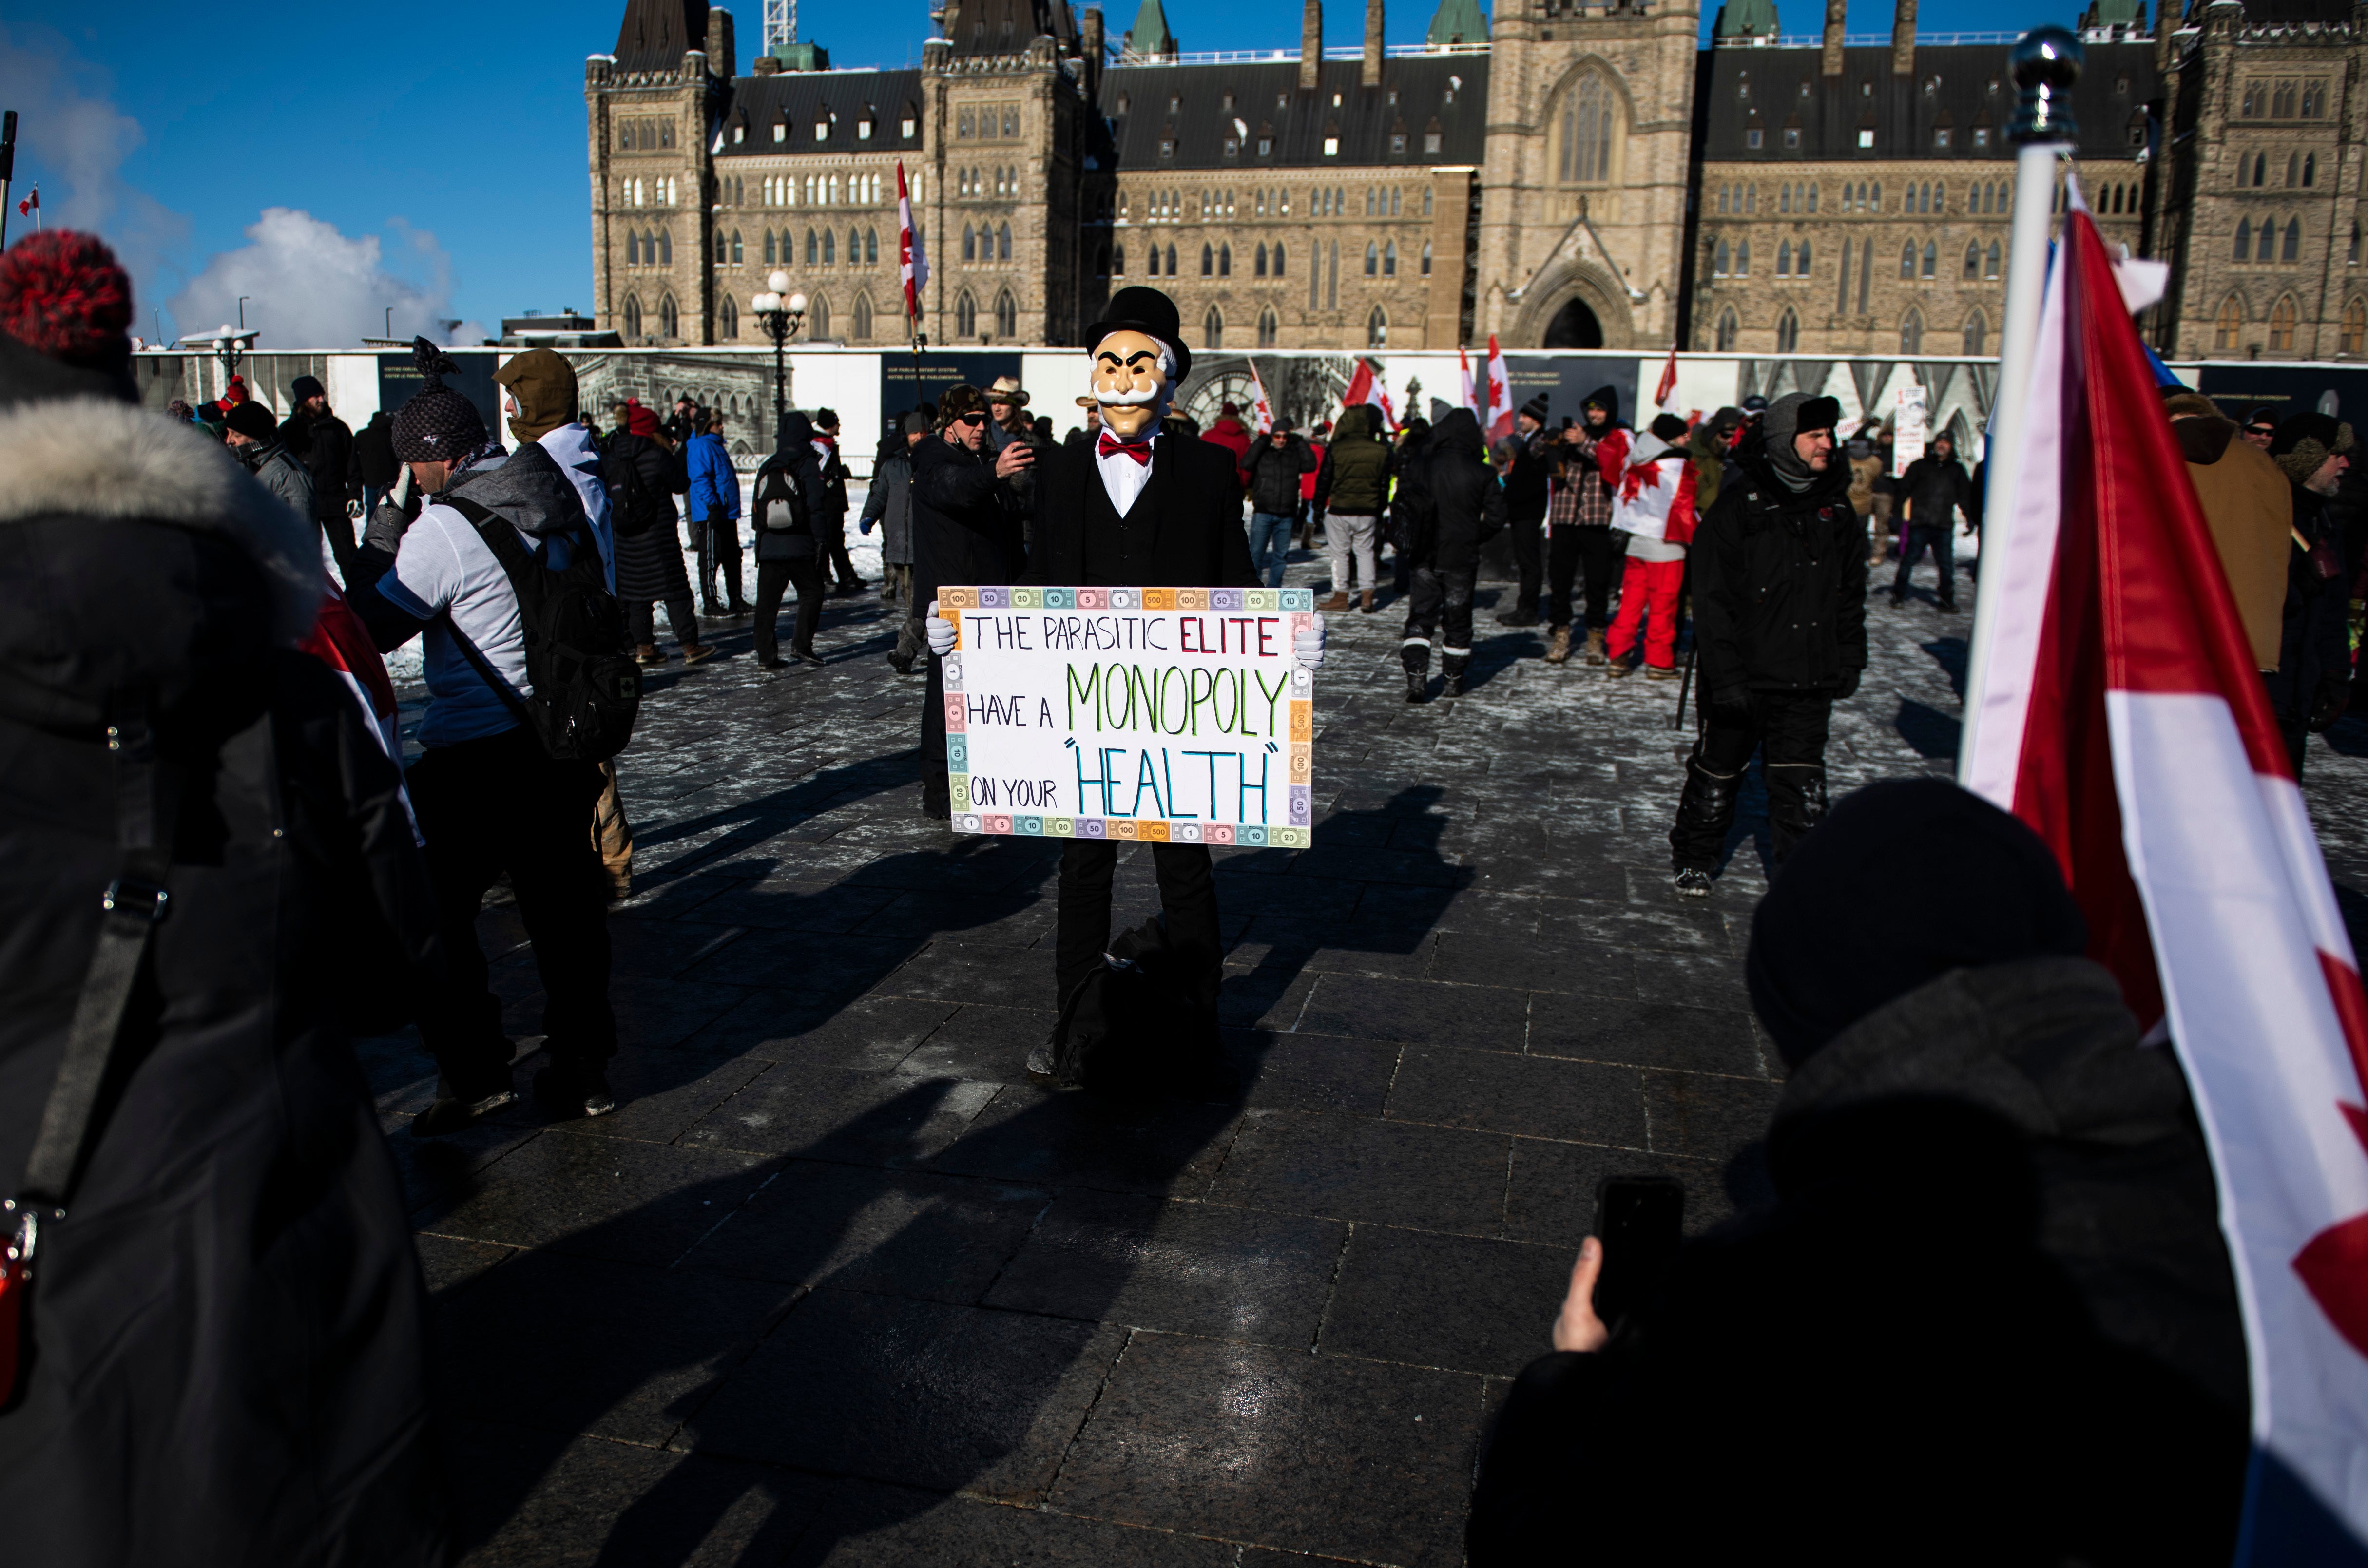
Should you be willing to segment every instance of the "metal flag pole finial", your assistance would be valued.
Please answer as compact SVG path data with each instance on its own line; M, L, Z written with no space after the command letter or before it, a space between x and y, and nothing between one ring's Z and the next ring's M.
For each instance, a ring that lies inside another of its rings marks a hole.
M1985 444L1985 524L1979 568L1983 584L1998 583L1998 559L2011 545L2029 378L2036 344L2048 262L2059 159L2078 140L2070 95L2084 64L2085 50L2074 32L2051 23L2025 33L2009 51L2009 69L2021 95L2008 135L2019 149L1998 381ZM1976 595L1960 751L1960 771L1975 754L1975 739L1983 705L1987 647L2001 595L1984 592Z

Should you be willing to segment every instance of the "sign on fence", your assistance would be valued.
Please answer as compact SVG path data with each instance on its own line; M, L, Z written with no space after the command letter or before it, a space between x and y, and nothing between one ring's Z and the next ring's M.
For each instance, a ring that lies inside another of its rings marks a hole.
M1312 677L1292 660L1293 636L1312 624L1314 592L1304 589L942 587L939 612L958 626L958 647L942 661L952 826L970 833L1303 848L1311 841Z

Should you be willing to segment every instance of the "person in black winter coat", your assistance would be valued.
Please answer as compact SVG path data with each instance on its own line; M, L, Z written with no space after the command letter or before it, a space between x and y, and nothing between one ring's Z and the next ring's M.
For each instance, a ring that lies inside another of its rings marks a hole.
M1506 526L1508 505L1493 472L1482 459L1486 447L1474 415L1458 408L1441 417L1422 449L1408 456L1392 511L1400 551L1411 562L1410 608L1401 648L1408 702L1425 701L1432 640L1439 632L1445 697L1459 697L1472 643L1473 600L1478 568L1478 548Z
M142 858L161 861L161 890L75 1182L39 1233L14 1400L0 1391L0 1557L20 1564L307 1563L330 1568L427 1568L448 1561L425 1381L425 1296L403 1198L349 1036L388 1029L437 962L429 892L394 769L364 709L326 665L297 650L325 589L315 522L288 513L202 431L141 410L128 384L129 339L98 369L61 362L11 336L17 245L0 272L0 1195L19 1195L82 998L106 994L96 965L111 884L142 908Z
M1755 433L1747 434L1691 544L1691 567L1703 729L1691 757L1670 837L1679 894L1706 897L1720 861L1744 771L1755 751L1761 751L1776 861L1781 863L1826 811L1824 753L1832 703L1855 692L1867 662L1864 619L1867 573L1862 531L1849 500L1850 469L1834 451L1837 400L1792 392L1770 404Z
M2291 416L2279 426L2269 450L2294 487L2293 545L2290 551L2278 669L2265 678L2296 779L2302 777L2308 733L2330 728L2347 710L2353 676L2348 627L2348 593L2352 573L2328 501L2338 493L2355 446L2351 427L2327 415L2312 413Z
M1633 1278L1627 1312L1609 1324L1595 1311L1603 1243L1585 1243L1552 1343L1512 1385L1485 1450L1466 1534L1472 1568L1579 1561L1608 1565L1753 1562L2164 1565L2215 1568L2231 1561L2248 1475L2248 1377L2233 1268L2219 1229L2213 1172L2187 1086L2172 1052L2145 1044L2112 973L2082 956L2087 928L2047 846L2017 819L1943 779L1879 783L1845 799L1774 882L1754 918L1746 972L1754 1006L1785 1065L1764 1157L1773 1199L1684 1241L1664 1270Z
M352 429L331 412L322 382L305 374L291 381L289 392L295 408L278 428L281 442L312 473L315 515L327 539L341 578L350 579L356 548L353 520L347 507L362 498Z
M1494 455L1512 530L1511 553L1518 581L1512 607L1497 617L1499 624L1520 628L1539 624L1538 606L1543 581L1543 528L1549 504L1551 439L1544 426L1550 411L1549 400L1543 393L1530 399L1514 415L1514 430L1497 444Z
M625 610L638 661L644 665L664 665L666 657L656 645L655 603L663 600L686 666L713 657L714 649L701 642L672 496L688 488L681 458L667 447L655 413L636 403L630 404L628 430L611 437L604 455L603 477L610 496L618 597Z
M944 393L937 416L937 434L924 438L912 449L912 519L915 556L914 603L927 609L942 585L1003 585L1017 581L1027 562L1021 506L1008 481L1031 464L1035 449L1028 443L1015 441L991 456L985 449L986 409L976 389L958 385ZM924 812L939 818L950 817L941 658L932 653L922 722L920 765Z
M1974 520L1979 507L1972 480L1956 456L1953 438L1944 434L1936 437L1929 453L1911 463L1898 483L1900 514L1905 540L1890 593L1895 606L1907 598L1913 570L1927 549L1931 551L1937 574L1937 603L1942 612L1955 611L1953 545L1958 514Z
M1247 479L1252 515L1249 540L1253 565L1267 587L1281 586L1292 534L1300 509L1303 476L1318 472L1319 460L1306 439L1290 427L1287 421L1278 420L1275 430L1256 435L1248 445L1240 469Z
M778 655L778 615L784 588L793 585L799 597L791 651L801 661L816 666L824 663L812 647L825 596L828 565L815 520L823 516L829 500L822 463L814 449L813 426L804 413L791 411L781 416L780 447L757 471L751 490L756 514L753 524L757 568L753 652L760 667L774 669L787 667ZM784 492L791 487L796 493L794 501Z

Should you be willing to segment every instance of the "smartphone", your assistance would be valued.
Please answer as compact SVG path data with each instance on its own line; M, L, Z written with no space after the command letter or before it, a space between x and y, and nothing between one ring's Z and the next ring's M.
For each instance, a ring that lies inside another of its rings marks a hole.
M1604 1263L1594 1290L1593 1305L1597 1316L1615 1333L1628 1312L1656 1288L1681 1242L1684 1197L1682 1185L1675 1178L1654 1174L1607 1176L1599 1187L1595 1233L1603 1245Z

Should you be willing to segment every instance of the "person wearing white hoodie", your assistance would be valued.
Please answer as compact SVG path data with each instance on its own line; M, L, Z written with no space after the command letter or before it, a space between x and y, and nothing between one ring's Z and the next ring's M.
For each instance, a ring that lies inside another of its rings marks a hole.
M1619 679L1634 673L1627 655L1642 642L1647 679L1674 679L1679 598L1684 578L1686 551L1695 526L1695 475L1684 443L1689 433L1681 417L1661 413L1623 458L1600 453L1604 478L1613 491L1612 529L1627 536L1626 560L1619 608L1606 638L1607 676Z

